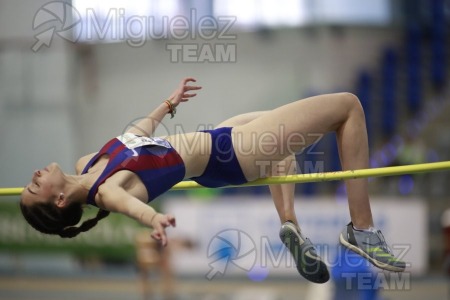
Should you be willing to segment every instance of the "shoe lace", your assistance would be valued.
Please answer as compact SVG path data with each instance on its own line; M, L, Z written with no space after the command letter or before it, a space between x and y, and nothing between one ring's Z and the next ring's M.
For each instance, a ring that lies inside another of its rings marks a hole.
M392 255L393 255L392 251L387 244L385 240L384 236L380 230L377 230L377 236L379 237L380 241L380 246L383 250Z

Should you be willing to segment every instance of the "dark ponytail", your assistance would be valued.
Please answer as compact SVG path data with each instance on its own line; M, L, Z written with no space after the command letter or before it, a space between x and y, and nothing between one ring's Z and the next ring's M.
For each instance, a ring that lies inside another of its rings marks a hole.
M92 228L97 225L98 221L108 216L110 212L105 210L100 209L97 214L95 218L89 219L83 222L79 227L73 226L64 228L59 234L61 237L66 238L72 238L78 235L79 233L88 231Z
M38 202L28 206L23 204L21 200L20 207L23 215L25 219L33 228L42 233L49 234L56 234L64 238L71 238L77 236L79 233L88 231L96 225L98 221L108 216L110 212L103 210L99 210L96 217L85 221L78 227L75 226L81 219L83 213L83 209L81 203L70 202L66 207L60 208L53 203Z

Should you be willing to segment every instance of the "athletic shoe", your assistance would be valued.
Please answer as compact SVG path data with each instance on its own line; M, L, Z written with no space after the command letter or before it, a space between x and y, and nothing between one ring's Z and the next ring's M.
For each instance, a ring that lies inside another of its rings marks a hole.
M317 254L314 246L309 239L304 237L298 227L292 221L287 221L282 226L280 230L280 238L285 246L289 249L296 263L298 272L305 278L310 281L316 283L324 283L328 281L330 276L326 265Z
M380 230L372 229L369 231L355 230L351 221L340 234L340 243L349 249L369 260L374 265L379 268L395 272L403 272L406 266L405 262L401 261L394 257L391 251L388 247L384 238Z

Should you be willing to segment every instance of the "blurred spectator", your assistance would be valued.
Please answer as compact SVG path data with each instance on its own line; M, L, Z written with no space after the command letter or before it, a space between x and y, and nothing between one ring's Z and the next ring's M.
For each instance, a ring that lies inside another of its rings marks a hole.
M176 251L180 248L192 248L193 245L191 241L178 239L170 239L167 246L163 247L160 243L151 238L149 230L145 228L145 230L138 232L135 238L136 246L136 260L137 266L141 279L141 286L143 299L154 299L153 295L155 294L152 287L152 283L155 282L154 278L150 279L150 273L153 272L160 276L159 282L161 288L157 288L162 292L162 299L175 299L174 276L171 267L171 255L172 251Z
M152 239L148 230L144 230L136 235L136 259L137 265L141 279L141 286L143 297L143 299L152 299L152 289L149 277L151 270L153 270L161 274L161 287L164 298L170 297L173 290L173 275L170 266L170 243L164 250L160 243Z

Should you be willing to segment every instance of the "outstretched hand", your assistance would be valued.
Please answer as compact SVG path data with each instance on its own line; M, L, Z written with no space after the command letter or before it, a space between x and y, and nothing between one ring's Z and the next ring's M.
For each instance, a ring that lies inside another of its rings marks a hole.
M165 228L171 226L175 227L176 226L176 222L175 217L169 214L165 215L159 213L153 218L152 222L152 226L154 229L152 233L151 232L151 237L156 240L161 242L162 245L165 246L167 245L167 236L165 230Z
M189 77L188 78L184 78L181 82L179 86L171 95L168 100L176 107L177 106L182 102L185 102L189 100L189 98L195 97L198 94L194 93L188 93L189 91L198 90L202 88L203 87L199 86L188 85L189 82L196 82L196 79Z

